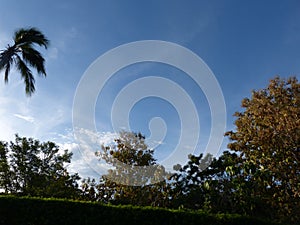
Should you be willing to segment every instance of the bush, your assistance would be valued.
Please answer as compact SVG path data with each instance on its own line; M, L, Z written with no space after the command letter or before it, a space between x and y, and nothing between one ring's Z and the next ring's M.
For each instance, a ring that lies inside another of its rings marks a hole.
M263 225L275 225L276 223L265 221L258 219L238 215L226 214L217 214L215 215L203 212L175 210L171 210L159 208L126 206L116 206L102 205L98 203L85 202L57 199L45 199L26 197L22 197L6 196L0 196L0 225L64 225L68 224L77 225L94 225L98 224L105 225L140 224L139 225L185 225L195 224L199 225L203 224L207 225L211 224L218 225L248 225L252 224Z

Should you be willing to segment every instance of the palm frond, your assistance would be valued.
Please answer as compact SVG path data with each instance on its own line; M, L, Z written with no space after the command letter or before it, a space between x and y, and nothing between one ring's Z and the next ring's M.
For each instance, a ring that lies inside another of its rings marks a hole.
M16 58L16 65L18 70L20 71L22 79L24 80L25 86L25 91L28 96L31 96L32 93L34 93L35 89L34 83L35 85L35 80L31 71L27 66L23 60L22 60L20 56L17 55Z
M5 82L8 82L8 78L10 70L12 65L15 64L17 68L20 72L25 84L25 93L30 97L35 90L35 80L33 75L29 67L32 67L36 69L39 75L43 75L46 76L45 66L44 63L45 61L40 52L34 49L35 45L43 46L47 49L49 44L49 40L36 28L32 28L24 29L23 28L16 31L14 35L14 42L15 42L13 46L9 46L4 50L0 52L0 72L5 69L4 78Z
M4 69L7 62L7 57L5 51L2 51L0 54L0 71Z
M8 75L10 71L11 63L7 63L5 67L5 72L4 79L5 83L8 83Z
M24 61L37 70L38 74L41 75L41 74L45 76L46 76L46 73L44 63L45 61L41 54L38 51L31 47L31 45L26 45L22 47L22 56Z
M14 48L13 48L9 46L7 49L3 50L0 54L0 71L5 68L7 63L11 63L11 61L15 53Z
M31 28L27 29L21 28L15 32L14 37L15 45L20 46L30 44L36 44L40 46L44 46L47 50L47 48L49 44L49 40L45 37L43 33L36 28Z
M6 84L8 81L8 77L10 70L11 66L13 62L15 52L13 47L8 46L8 48L0 53L0 71L5 70L4 76L4 80Z

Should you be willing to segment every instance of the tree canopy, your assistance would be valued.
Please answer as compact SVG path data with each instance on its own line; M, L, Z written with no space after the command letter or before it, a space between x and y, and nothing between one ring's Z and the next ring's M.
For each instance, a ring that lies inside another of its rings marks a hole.
M252 92L251 98L245 98L242 102L243 111L234 114L237 118L235 122L236 129L225 134L231 139L228 147L230 151L225 151L217 158L202 155L198 156L190 155L188 164L182 166L176 165L177 173L172 177L175 181L175 186L172 190L172 207L179 207L209 210L213 212L224 212L237 213L274 219L281 221L295 222L299 221L300 209L300 109L300 84L296 78L282 79L277 77L272 79L266 88Z
M250 180L259 187L252 195L259 196L267 202L276 210L276 214L280 216L285 215L290 215L294 216L299 215L300 203L300 85L297 79L293 77L286 80L278 77L271 80L267 88L252 92L252 96L250 99L246 98L242 101L242 107L246 110L235 113L236 119L235 123L236 127L236 131L231 131L226 134L230 138L231 142L228 147L233 150L239 153L244 162L244 173L245 179Z
M65 150L61 155L59 148L55 143L51 142L40 143L39 141L31 138L20 137L16 135L15 141L10 143L0 142L0 188L4 189L6 193L25 195L49 197L63 197L76 198L78 194L77 181L81 178L76 174L70 175L66 168L66 164L70 163L72 154Z
M149 149L145 142L145 138L141 133L128 132L122 131L119 136L112 145L102 146L102 150L97 152L96 154L99 159L104 161L112 166L112 168L108 170L107 174L102 175L98 184L95 184L95 181L91 179L85 179L83 185L87 196L93 196L92 199L107 203L120 204L146 205L159 206L166 206L168 202L168 194L167 189L170 187L166 184L167 174L163 166L157 164L153 156L154 150Z

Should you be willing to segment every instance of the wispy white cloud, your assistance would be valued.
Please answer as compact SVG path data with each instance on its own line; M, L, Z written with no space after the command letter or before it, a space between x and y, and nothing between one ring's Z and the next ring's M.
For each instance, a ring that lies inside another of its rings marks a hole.
M67 115L72 115L64 97L60 99L46 95L41 94L32 96L31 98L26 97L24 89L24 85L18 74L12 71L9 84L5 85L4 82L0 82L0 123L2 128L0 131L0 140L4 140L8 141L12 139L15 133L25 136L39 138L46 136L55 128L67 123L72 119ZM4 125L6 129L2 129Z
M78 32L76 28L75 27L71 27L60 31L58 30L55 36L51 38L50 46L44 54L45 54L45 58L47 62L49 62L57 60L61 54L61 53L68 52L71 50L69 43L78 36Z
M46 57L48 57L50 59L57 59L58 58L58 54L59 52L57 47L52 47L48 49L48 52Z
M71 162L68 166L69 172L73 173L77 173L83 178L90 177L94 178L99 179L101 175L105 174L111 166L105 162L95 155L95 152L100 150L102 145L108 145L112 143L117 136L117 134L112 132L95 132L88 130L84 129L80 129L79 137L75 138L72 130L68 128L64 134L58 133L53 136L55 136L54 141L59 145L62 152L66 149L73 153L73 156Z
M61 50L65 50L67 46L67 45L71 40L76 38L78 34L77 28L73 27L70 27L65 30L61 31L61 32L56 38L53 42L55 47Z
M35 123L33 122L35 121L33 117L29 116L22 115L18 114L14 114L15 117L19 118L31 123Z

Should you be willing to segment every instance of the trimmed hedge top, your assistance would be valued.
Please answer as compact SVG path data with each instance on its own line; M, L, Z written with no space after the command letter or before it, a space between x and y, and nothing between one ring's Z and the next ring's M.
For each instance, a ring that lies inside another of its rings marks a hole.
M135 225L191 225L195 224L200 225L254 225L273 225L277 224L272 222L264 221L260 219L238 215L228 214L212 214L196 211L192 211L172 210L160 208L127 206L116 206L104 205L97 203L55 199L46 199L26 197L5 196L0 196L0 225Z

